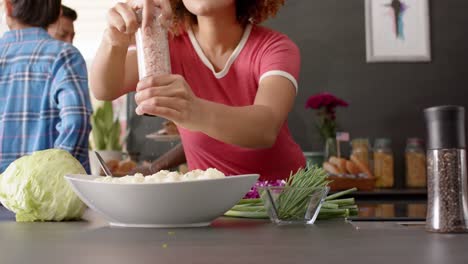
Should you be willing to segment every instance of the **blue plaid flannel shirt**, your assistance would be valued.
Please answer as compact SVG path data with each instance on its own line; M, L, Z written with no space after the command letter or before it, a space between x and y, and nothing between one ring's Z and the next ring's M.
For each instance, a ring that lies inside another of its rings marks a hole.
M89 133L91 129L90 118L92 111L89 95L87 73L85 62L79 51L72 45L52 39L43 28L27 28L6 32L0 40L0 174L4 171L10 163L20 157L39 150L54 148L60 148L68 151L81 162L89 173L88 144Z

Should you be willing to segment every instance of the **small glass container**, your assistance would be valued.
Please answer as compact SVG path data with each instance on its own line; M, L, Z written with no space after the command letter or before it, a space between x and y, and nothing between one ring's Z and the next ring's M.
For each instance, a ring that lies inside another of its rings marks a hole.
M322 152L305 152L303 153L306 159L307 163L307 167L320 166L323 164L324 160L324 153Z
M373 153L374 175L376 178L376 187L383 188L392 188L394 185L394 158L393 153L391 147L391 140L387 138L380 138L375 140L374 149Z
M406 168L406 186L412 188L426 188L426 155L423 140L418 138L408 138L405 152Z
M370 146L369 139L365 138L356 138L351 141L352 152L351 154L357 157L358 160L360 161L369 168L370 168Z
M140 80L151 75L156 75L171 74L171 65L168 38L168 32L166 28L162 26L158 19L161 14L161 9L157 7L154 7L154 15L151 20L145 26L142 20L142 9L137 10L136 13L141 26L137 31L135 36L136 40L136 44L139 76Z
M266 209L271 221L276 224L280 225L297 224L313 224L317 218L321 207L329 191L329 187L317 187L305 188L281 186L267 186L263 187L259 187L258 191Z
M330 137L325 140L324 158L325 160L329 160L329 158L333 156L337 156L338 151L337 146L338 148L336 138Z
M465 108L457 106L440 106L427 109L424 111L426 120L428 136L427 162L428 182L428 203L426 223L426 230L433 232L446 233L453 233L468 232L468 194L466 148L465 125Z

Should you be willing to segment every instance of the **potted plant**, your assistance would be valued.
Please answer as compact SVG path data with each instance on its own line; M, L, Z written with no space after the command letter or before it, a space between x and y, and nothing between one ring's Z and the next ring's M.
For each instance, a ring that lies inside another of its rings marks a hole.
M316 126L322 138L325 145L325 159L337 154L336 137L336 130L337 126L336 119L336 107L348 107L349 104L345 101L341 99L330 93L324 92L309 97L306 103L305 108L315 110L316 114L315 116Z
M122 148L120 141L121 127L118 118L114 118L114 114L113 107L111 102L104 102L102 106L98 107L91 118L93 128L91 133L92 139L90 143L91 149L99 152L99 153L112 171L113 167L118 166L123 157ZM90 152L90 159L91 171L93 175L99 175L101 170L99 163L94 153Z

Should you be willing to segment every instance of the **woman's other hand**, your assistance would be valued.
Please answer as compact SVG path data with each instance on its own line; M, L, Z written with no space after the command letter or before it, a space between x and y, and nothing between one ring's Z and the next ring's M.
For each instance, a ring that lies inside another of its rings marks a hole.
M106 31L106 38L109 43L114 46L118 46L127 47L129 46L132 38L139 26L137 16L133 9L131 5L127 3L119 2L107 12L107 19L108 27Z
M162 11L161 17L159 17L161 23L168 25L172 17L172 12L169 0L131 0L126 3L120 2L118 3L108 11L107 18L108 27L106 33L107 40L114 46L118 46L129 47L131 40L139 27L139 22L135 10L143 8L143 22L142 20L143 27L149 26L152 21L154 9L155 6L160 7Z

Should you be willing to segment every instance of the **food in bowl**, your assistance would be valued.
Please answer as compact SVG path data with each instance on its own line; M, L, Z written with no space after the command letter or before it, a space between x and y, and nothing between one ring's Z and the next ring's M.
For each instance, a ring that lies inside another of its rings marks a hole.
M195 170L182 174L178 172L171 172L166 170L162 170L152 175L144 177L140 172L134 175L129 175L122 177L114 177L108 176L95 179L95 181L110 183L136 183L134 184L143 183L159 183L180 182L202 180L217 179L226 177L223 173L218 170L213 168L210 168L205 171L201 170Z

